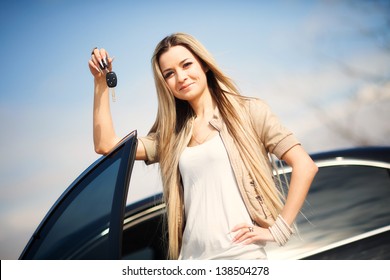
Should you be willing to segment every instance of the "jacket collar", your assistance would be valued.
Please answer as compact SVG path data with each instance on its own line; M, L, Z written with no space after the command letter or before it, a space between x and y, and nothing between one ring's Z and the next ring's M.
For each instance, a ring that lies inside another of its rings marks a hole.
M214 112L213 117L210 121L209 123L217 130L220 132L222 129L223 125L223 121L219 111L217 107L216 108Z

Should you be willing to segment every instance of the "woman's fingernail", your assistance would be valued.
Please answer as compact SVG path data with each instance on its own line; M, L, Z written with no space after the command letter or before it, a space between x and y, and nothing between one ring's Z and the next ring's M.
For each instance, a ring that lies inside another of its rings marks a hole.
M105 67L109 67L108 66L107 58L105 56L103 59L103 63Z
M105 70L106 67L107 69L107 62L106 64L105 59L102 59L101 62Z
M101 69L101 70L105 69L103 62L103 60L101 60L100 62L99 60L99 65Z

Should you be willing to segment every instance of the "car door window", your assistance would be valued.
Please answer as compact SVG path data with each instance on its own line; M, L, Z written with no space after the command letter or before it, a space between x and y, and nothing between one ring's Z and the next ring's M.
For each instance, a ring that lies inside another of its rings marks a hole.
M282 249L271 244L269 252L270 258L289 258L304 252L313 251L324 246L374 230L390 225L390 184L389 169L385 168L365 165L339 165L321 167L312 185L304 206L302 210L303 215L299 215L297 221L300 237L296 236Z
M323 239L330 241L337 241L342 238L346 238L385 226L390 225L390 186L389 173L387 169L367 166L334 166L332 167L325 167L321 169L314 183L307 199L308 203L306 207L308 218L311 224L306 223L307 231L307 235L311 232L317 234L310 239L320 240ZM301 223L304 224L304 220L301 216Z
M29 259L105 259L113 257L112 247L119 247L115 255L119 258L120 254L123 218L126 197L121 197L127 193L127 188L132 166L136 144L136 134L133 134L130 140L121 145L112 153L108 156L103 158L89 170L68 189L55 205L50 213L33 237L31 243L23 257ZM112 224L119 224L120 229L113 228ZM112 238L113 231L117 237ZM110 243L110 237L115 240Z
M85 249L89 252L94 251L95 257L104 256L107 250L107 241L108 233L103 231L109 228L110 214L114 188L120 164L120 158L96 169L90 176L93 180L86 180L82 182L83 186L79 186L80 192L71 195L75 197L59 215L49 232L45 236L45 241L36 253L36 258L40 259L55 258L75 258L78 254L82 254L85 258L92 254L86 254ZM92 250L86 244L92 243L96 250ZM94 239L101 239L91 242Z
M145 199L139 203L141 208L136 208L127 215L124 222L122 259L134 260L157 259L167 259L167 242L168 238L166 234L166 228L167 228L165 216L165 204L164 204L161 196L157 195L157 196Z

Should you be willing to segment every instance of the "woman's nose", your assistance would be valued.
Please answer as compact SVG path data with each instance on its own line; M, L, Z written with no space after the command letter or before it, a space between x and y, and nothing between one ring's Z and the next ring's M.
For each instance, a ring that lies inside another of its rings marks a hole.
M178 82L182 82L186 80L187 78L187 73L184 71L181 70L177 72L177 74Z

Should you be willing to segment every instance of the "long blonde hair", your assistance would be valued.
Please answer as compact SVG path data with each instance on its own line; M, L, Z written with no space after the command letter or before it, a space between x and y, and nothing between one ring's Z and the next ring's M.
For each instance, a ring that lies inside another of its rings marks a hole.
M269 166L269 161L259 152L261 143L255 132L247 127L250 123L249 115L245 113L242 105L246 97L241 96L237 88L229 77L223 74L210 54L202 44L193 37L184 33L176 33L164 38L157 46L152 58L152 65L158 100L158 110L155 122L149 133L155 133L158 145L158 152L163 188L164 199L166 204L168 231L168 258L177 259L179 255L185 222L184 217L183 192L179 167L179 159L182 152L189 142L192 132L191 120L194 116L194 112L188 102L177 99L170 90L161 72L159 61L160 57L172 47L180 45L191 51L208 70L206 74L209 89L224 122L235 143L248 172L258 187L258 191L272 215L275 219L282 207L282 202L280 193L275 186L272 176L271 170L265 170L259 166Z

